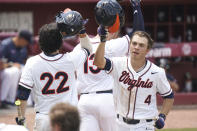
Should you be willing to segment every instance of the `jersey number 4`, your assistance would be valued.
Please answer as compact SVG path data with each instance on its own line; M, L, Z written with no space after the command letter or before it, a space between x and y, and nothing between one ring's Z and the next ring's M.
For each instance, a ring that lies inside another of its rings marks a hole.
M144 102L145 103L147 103L149 105L151 102L151 95L148 95Z
M69 90L69 86L64 87L64 86L66 83L68 79L68 77L67 73L63 72L58 72L54 75L56 76L54 78L53 75L51 73L47 72L43 73L40 77L40 80L46 80L44 79L48 78L48 80L46 84L45 85L42 90L42 94L46 95L47 94L52 94L65 92ZM60 77L63 77L62 81L61 81L56 90L54 89L49 89L54 80L60 79Z

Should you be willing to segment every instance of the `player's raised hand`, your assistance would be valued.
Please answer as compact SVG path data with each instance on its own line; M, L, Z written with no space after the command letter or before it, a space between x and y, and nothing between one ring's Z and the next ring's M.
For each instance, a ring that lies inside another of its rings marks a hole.
M100 37L100 41L102 42L106 42L107 38L108 31L105 27L100 25L98 28L97 33L98 33Z
M159 114L159 117L158 118L155 122L155 127L158 129L162 129L164 127L165 123L166 116L163 114Z

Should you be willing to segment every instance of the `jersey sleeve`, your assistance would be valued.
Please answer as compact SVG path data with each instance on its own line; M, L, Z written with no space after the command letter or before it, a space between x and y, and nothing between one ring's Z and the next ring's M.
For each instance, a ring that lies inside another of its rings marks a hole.
M27 61L22 72L21 79L20 77L19 85L20 85L28 89L32 90L34 82L33 81L33 76L31 68L31 62L32 61L28 60Z
M129 52L130 40L129 36L127 35L124 36L120 38L114 39L113 39L109 41L106 42L105 52L105 56L108 57L115 57L124 56Z
M116 71L116 66L118 66L119 62L119 57L115 57L108 59L106 57L106 63L105 67L106 73L110 74L110 75L114 76L114 74Z
M167 96L172 93L172 90L166 76L166 74L163 68L161 71L161 72L158 73L157 88L157 90L161 96Z
M76 69L77 69L84 63L85 63L86 60L89 54L89 51L83 48L79 48L81 49L75 49L67 55L69 56L69 57L73 64L75 68Z

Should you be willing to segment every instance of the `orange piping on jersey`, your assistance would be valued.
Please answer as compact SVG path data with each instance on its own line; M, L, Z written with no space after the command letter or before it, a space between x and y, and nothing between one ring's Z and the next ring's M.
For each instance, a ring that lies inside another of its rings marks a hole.
M109 33L114 33L118 31L120 27L120 24L119 15L117 14L115 23L113 25L108 28Z

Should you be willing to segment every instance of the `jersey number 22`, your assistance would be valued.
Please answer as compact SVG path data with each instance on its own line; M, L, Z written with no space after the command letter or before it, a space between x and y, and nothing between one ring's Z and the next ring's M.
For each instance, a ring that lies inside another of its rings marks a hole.
M66 83L68 79L68 77L67 73L63 72L58 72L54 75L56 76L54 78L53 75L51 73L47 72L43 73L40 77L40 80L46 80L44 79L48 78L48 80L46 84L45 85L42 90L42 94L46 95L47 94L53 94L58 93L56 94L64 92L69 90L69 86L64 87L64 86ZM61 77L63 77L62 81L60 83L56 89L49 89L54 80L56 80L60 78Z

